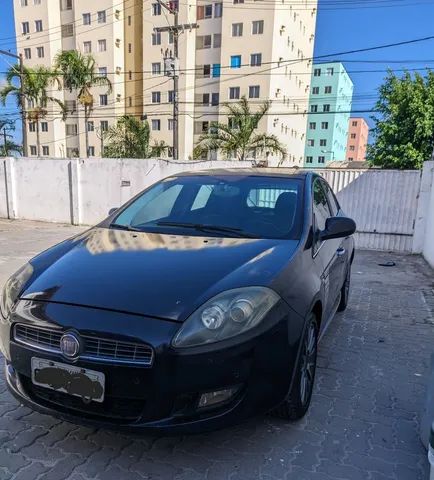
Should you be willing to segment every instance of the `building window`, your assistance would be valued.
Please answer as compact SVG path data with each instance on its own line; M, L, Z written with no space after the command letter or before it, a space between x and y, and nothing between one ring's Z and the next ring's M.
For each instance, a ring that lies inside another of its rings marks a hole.
M99 24L106 23L106 11L104 10L102 11L98 11L97 14L97 20Z
M107 94L103 94L99 96L100 98L100 106L107 106L108 104L108 96Z
M27 7L28 5L28 0L21 0L21 7Z
M211 65L207 64L205 65L203 65L202 74L200 78L209 78L211 74Z
M214 106L218 106L219 104L219 93L212 93L211 98L211 105Z
M319 87L313 87L312 90L312 94L314 95L318 95L319 93Z
M240 87L230 87L229 90L229 98L232 99L239 99L240 97Z
M37 47L37 57L40 58L44 58L44 47Z
M36 20L35 23L35 28L36 32L42 32L43 30L43 25L42 20Z
M357 121L353 121L352 124L353 127L357 127L358 123Z
M310 122L309 125L309 129L311 130L315 130L316 128L316 123L314 122Z
M92 52L92 45L91 41L85 41L83 44L84 53L88 54Z
M104 132L108 131L108 121L106 120L104 120L100 122L100 129L103 133Z
M29 131L33 133L36 132L36 123L34 122L30 122L29 125Z
M351 139L356 139L356 135L357 136L354 132L352 135L351 133Z
M161 103L161 92L159 91L156 91L152 92L152 103Z
M230 64L231 68L241 68L241 55L233 55L235 56L231 56L231 60Z
M235 37L241 37L243 34L243 23L233 23L232 26L232 36Z
M169 91L168 92L168 103L174 103L175 97L174 92L175 91L171 90Z
M107 75L107 67L99 67L98 70L100 76L106 77Z
M217 34L217 33L213 35L213 47L216 48L220 48L221 46L221 34Z
M160 119L152 119L151 123L151 127L153 131L160 131L161 129L161 123Z
M91 25L91 14L89 13L84 13L82 17L83 19L83 25Z
M355 146L353 145L352 144L349 148L350 151L355 151Z
M323 112L330 112L330 104L324 104L323 107Z
M307 156L306 159L306 163L313 163L313 157L311 156Z
M321 127L323 130L327 130L329 127L329 126L328 122L322 122Z
M161 73L161 63L159 62L155 62L157 63L152 63L152 74L155 75L160 75Z
M76 112L76 101L74 100L66 100L65 103L65 108L68 113L73 113L75 110Z
M321 69L317 68L318 69L314 69L314 76L316 77L320 77L321 75Z
M88 149L88 156L93 157L95 156L95 147L93 146L89 146Z
M159 3L153 3L152 6L152 14L153 16L157 16L161 15L161 4Z
M260 86L256 85L257 86L249 86L249 98L259 98L260 96Z
M324 92L325 90L325 94L331 94L332 92L332 86L326 86Z
M333 76L334 74L334 68L327 68L326 73L327 76Z
M101 52L105 52L107 49L107 43L105 39L101 39L103 40L98 40L98 51Z
M264 30L264 20L258 20L252 22L252 34L254 35L263 34Z
M25 59L31 59L31 49L29 48L25 48L24 51L24 55Z
M133 77L133 75L131 69L128 73L128 79L131 81Z
M168 129L169 131L173 131L174 120L172 119L168 119Z
M309 147L314 147L315 145L315 140L313 139L308 139L307 143Z
M223 3L215 3L214 8L214 16L215 18L219 18L222 17L223 9Z
M260 53L254 53L256 54L251 54L251 65L252 67L257 66L261 66L262 64L262 54Z
M132 51L132 44L130 43L128 43L128 53L130 53L131 55Z
M76 136L78 131L78 129L77 124L66 124L66 136Z
M153 33L152 34L152 45L161 45L161 32L155 32Z
M63 11L68 10L72 10L73 6L73 0L61 0L61 10Z
M196 48L199 49L207 49L211 48L212 44L212 35L203 35L201 36L197 36L197 44Z
M204 18L207 19L212 18L213 10L213 6L211 5L205 5L204 8Z
M348 157L348 161L352 161L355 159L352 157Z
M48 123L46 122L41 122L41 131L46 133L47 131L48 133Z
M127 21L128 22L128 26L131 26L132 24L132 20L131 15L129 15Z
M41 5L41 0L35 0L33 1L34 5Z
M212 76L213 78L217 78L221 76L221 64L213 64L212 69Z
M37 155L37 150L36 146L32 145L30 147L30 154L34 156L35 155Z
M325 157L323 156L319 156L318 159L318 163L323 164L325 163Z
M325 139L320 139L320 146L322 147L326 147L327 145L327 140Z
M318 105L311 105L310 109L311 113L317 113L318 111Z
M29 22L22 22L22 34L29 34L30 30L29 26Z
M204 105L208 106L210 102L210 94L208 93L203 93L201 97L201 101L202 105Z
M89 132L93 132L94 130L94 122L92 121L88 121L87 124L87 131Z
M42 146L42 153L44 156L48 156L49 154L49 147L47 146Z
M62 38L66 38L71 37L74 35L74 27L73 23L68 23L70 24L65 24L61 26L61 34Z

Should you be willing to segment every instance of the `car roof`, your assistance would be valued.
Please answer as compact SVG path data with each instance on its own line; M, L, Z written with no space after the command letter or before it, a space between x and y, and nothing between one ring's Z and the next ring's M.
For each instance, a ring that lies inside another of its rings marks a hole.
M284 168L278 167L270 168L266 168L241 168L215 169L192 171L188 171L173 175L174 177L185 176L217 176L215 177L224 176L243 176L247 177L251 176L255 176L275 178L295 178L304 180L313 173L296 167L294 168Z

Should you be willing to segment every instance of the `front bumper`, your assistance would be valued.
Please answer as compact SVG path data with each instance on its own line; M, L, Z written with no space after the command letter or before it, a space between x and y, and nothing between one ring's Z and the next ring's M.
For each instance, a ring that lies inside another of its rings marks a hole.
M170 347L171 340L180 327L179 323L109 311L51 303L20 301L11 319L12 325L17 322L66 330L73 329L87 335L111 335L127 340L143 341L152 346L155 353L154 363L150 367L85 360L73 363L84 368L104 372L106 379L106 395L103 403L86 404L79 398L33 385L31 381L31 357L37 357L64 363L69 363L59 354L38 351L15 342L11 336L11 327L2 333L3 348L6 353L6 371L7 385L14 396L34 410L55 416L74 423L128 430L143 430L187 432L201 432L220 428L243 420L251 416L268 411L284 399L289 389L296 360L303 322L284 302L278 303L265 320L271 327L262 329L257 335L240 344L222 345L222 349L179 352ZM200 394L237 386L237 393L226 402L207 409L198 408Z

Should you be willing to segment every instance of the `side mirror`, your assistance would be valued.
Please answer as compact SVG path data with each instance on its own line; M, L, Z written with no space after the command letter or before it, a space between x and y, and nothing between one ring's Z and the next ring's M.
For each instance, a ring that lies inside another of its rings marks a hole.
M344 238L349 236L355 233L357 227L355 221L347 217L329 217L326 222L326 228L320 233L320 237L321 241L340 238Z
M113 215L118 209L119 208L111 208L108 213L109 216Z

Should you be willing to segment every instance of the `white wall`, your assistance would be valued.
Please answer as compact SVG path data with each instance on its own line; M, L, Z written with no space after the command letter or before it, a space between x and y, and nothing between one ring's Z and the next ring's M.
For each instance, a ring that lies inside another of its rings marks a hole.
M425 166L430 173L431 174L426 176L431 180L428 191L429 191L429 195L425 195L427 198L426 202L427 204L425 211L426 212L425 219L424 244L423 245L423 254L428 263L434 268L434 162L425 162L430 165Z
M105 218L110 208L120 206L140 191L159 180L182 171L204 170L212 168L232 168L251 167L251 162L210 161L198 162L175 162L156 159L74 159L70 160L62 159L10 158L0 161L0 218L25 219L89 225L95 224Z

